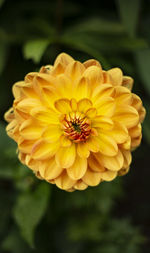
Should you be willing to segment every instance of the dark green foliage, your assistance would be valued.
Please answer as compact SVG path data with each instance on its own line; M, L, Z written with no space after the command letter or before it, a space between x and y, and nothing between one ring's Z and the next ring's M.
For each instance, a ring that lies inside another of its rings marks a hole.
M99 187L89 188L82 192L67 193L58 189L54 186L36 179L33 173L18 161L16 151L16 144L8 138L5 132L5 125L2 117L0 127L0 252L5 253L85 253L149 253L148 239L150 234L149 227L149 220L150 206L148 201L149 193L149 156L150 134L150 104L149 100L150 88L150 34L149 30L150 24L150 2L145 0L88 1L62 0L53 1L45 0L0 0L0 113L3 118L4 113L12 104L11 88L14 82L22 80L27 72L37 71L43 65L52 64L57 54L62 51L70 54L75 58L82 61L92 58L99 60L106 69L113 67L120 66L126 75L131 75L135 80L134 91L142 98L147 109L147 117L143 126L143 133L144 139L141 147L134 153L133 162L129 175L123 178L119 178L109 183L101 183Z

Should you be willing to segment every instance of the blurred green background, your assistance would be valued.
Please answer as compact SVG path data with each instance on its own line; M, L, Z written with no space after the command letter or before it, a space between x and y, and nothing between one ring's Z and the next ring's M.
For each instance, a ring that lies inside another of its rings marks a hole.
M0 126L0 253L7 253L113 253L150 253L150 189L149 185L150 171L150 160L149 156L150 150L150 87L150 0L118 0L114 1L58 0L54 1L42 0L0 0L0 113L1 117ZM118 66L122 68L125 75L131 75L135 80L133 91L141 97L147 110L147 116L143 126L143 138L141 147L134 152L131 169L128 175L122 178L118 178L111 183L102 183L99 187L89 188L82 192L67 193L60 190L54 186L36 179L30 170L19 163L16 153L16 145L6 136L5 129L6 124L3 119L4 112L11 106L13 100L11 89L13 83L23 79L26 73L39 70L41 65L52 64L58 53L63 51L70 54L75 58L82 61L92 58L99 60L105 69Z

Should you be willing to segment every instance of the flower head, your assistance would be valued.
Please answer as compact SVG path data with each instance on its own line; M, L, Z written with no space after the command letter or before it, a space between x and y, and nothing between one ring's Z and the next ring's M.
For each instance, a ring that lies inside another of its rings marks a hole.
M9 123L6 129L9 136L17 142L18 146L18 154L20 161L34 171L36 176L58 186L60 188L68 191L79 190L83 190L90 186L95 186L104 181L111 181L118 175L123 175L128 172L131 161L131 151L137 147L141 141L141 123L145 116L145 110L139 97L131 92L133 84L133 78L124 76L120 68L114 68L104 72L99 62L95 60L88 60L82 64L63 52L56 59L53 66L46 66L41 68L39 72L28 73L23 81L15 83L13 87L14 100L13 107L5 114L5 118Z

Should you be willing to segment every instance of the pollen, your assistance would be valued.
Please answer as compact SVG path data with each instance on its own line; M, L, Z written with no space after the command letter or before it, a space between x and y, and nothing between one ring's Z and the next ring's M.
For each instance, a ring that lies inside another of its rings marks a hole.
M64 115L64 118L62 122L62 127L64 130L64 135L65 135L71 140L76 143L82 142L86 141L89 137L91 133L91 124L89 119L87 119L85 115L81 113L77 112L76 113L68 114L69 115Z

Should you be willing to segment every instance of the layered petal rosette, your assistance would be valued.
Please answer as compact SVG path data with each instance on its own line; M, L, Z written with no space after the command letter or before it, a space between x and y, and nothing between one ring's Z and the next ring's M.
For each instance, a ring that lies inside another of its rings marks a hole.
M133 84L133 78L124 76L120 68L114 68L104 72L99 62L91 59L83 63L76 61L67 54L63 53L56 58L53 66L49 65L41 68L39 72L30 73L26 75L24 81L18 82L14 84L13 89L14 98L13 107L5 114L5 118L9 123L6 129L9 136L17 142L18 148L18 155L21 162L29 167L36 175L39 178L56 185L60 188L68 191L83 190L90 186L95 186L99 184L103 181L111 181L118 175L123 175L128 172L131 162L131 151L135 149L140 144L142 136L141 129L141 124L145 116L145 110L139 97L131 92Z

